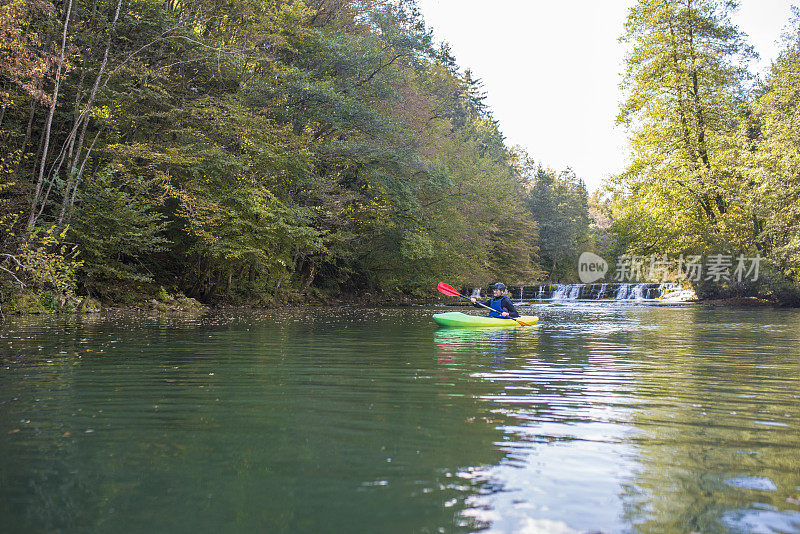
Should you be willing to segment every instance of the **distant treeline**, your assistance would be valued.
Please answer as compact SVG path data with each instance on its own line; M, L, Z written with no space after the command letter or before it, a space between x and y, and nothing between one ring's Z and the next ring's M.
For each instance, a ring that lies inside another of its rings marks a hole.
M0 1L0 177L0 271L6 300L23 290L46 292L66 303L75 293L120 303L166 292L180 292L208 301L280 301L288 296L308 298L365 293L430 292L436 281L465 282L500 280L523 283L547 277L554 264L573 254L588 228L585 186L573 175L538 168L522 150L508 147L484 100L481 82L459 67L446 43L436 45L413 1L350 0L187 2L68 0L59 2L10 0Z

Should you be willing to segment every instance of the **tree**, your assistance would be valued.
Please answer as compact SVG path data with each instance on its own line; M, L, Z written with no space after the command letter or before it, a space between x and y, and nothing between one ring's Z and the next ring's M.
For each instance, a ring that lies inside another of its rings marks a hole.
M549 281L573 281L578 257L582 251L594 249L590 233L590 223L587 191L583 183L570 168L557 174L553 171L539 166L535 166L531 160L522 167L526 172L524 179L526 188L525 201L527 209L538 224L538 239L537 244L540 263L547 269Z
M753 233L746 231L751 219L741 195L737 129L746 101L747 61L753 54L739 30L729 22L729 13L737 4L726 0L640 0L630 10L622 41L630 46L623 83L628 96L621 106L618 122L632 129L632 163L615 183L618 219L635 221L645 215L648 224L626 225L635 234L628 240L642 253L662 253L732 246L749 247L753 242Z
M0 217L18 237L2 241L9 263L26 240L44 230L66 236L80 247L85 263L77 273L80 289L104 296L170 287L206 300L278 301L296 296L426 289L441 276L470 282L488 278L524 282L535 276L536 224L524 206L522 185L497 121L492 119L480 83L469 70L461 71L447 46L436 49L413 0L207 1L167 2L104 0L69 0L47 8L14 11L0 30L16 58L49 58L49 69L28 77L40 85L41 95L25 91L20 76L3 72L2 87L14 100L4 110L0 141L17 159L0 163L0 171L17 185L0 187ZM5 28L29 29L24 40ZM2 5L35 5L16 1Z
M800 9L794 7L793 18L784 37L785 47L774 64L770 75L765 82L753 104L754 123L757 134L752 142L748 143L749 167L756 193L752 197L753 212L757 214L753 225L758 225L761 250L770 256L779 271L796 285L800 279L800 210L800 150L800 133L797 126L800 115Z

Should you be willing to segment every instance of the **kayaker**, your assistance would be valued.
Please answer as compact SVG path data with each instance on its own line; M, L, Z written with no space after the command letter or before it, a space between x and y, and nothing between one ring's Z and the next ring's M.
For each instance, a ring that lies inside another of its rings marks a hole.
M492 285L493 297L481 304L491 307L493 310L489 315L490 317L501 318L511 318L520 316L510 299L505 294L506 286L499 282ZM474 307L481 307L474 297L470 299Z

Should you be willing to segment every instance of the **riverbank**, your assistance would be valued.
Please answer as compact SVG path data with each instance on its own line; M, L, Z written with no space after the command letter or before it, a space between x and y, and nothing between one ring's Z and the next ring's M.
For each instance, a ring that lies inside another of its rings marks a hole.
M742 308L765 307L793 307L787 304L783 304L777 301L755 297L733 297L735 298L721 299L709 299L697 302L707 306L720 307L735 307Z
M247 310L316 307L338 307L363 306L386 307L419 306L454 303L452 299L444 298L437 293L426 296L418 294L391 295L367 292L355 295L327 296L319 293L313 294L287 293L262 299L247 301L218 301L205 303L181 293L169 294L163 288L154 295L130 295L126 301L110 301L102 302L96 298L74 295L62 297L48 291L26 291L7 294L5 299L0 301L0 316L11 315L65 314L82 313L95 313L106 311L201 313L205 313L217 310Z
M389 295L368 293L335 297L328 297L287 294L278 299L245 303L204 303L181 294L171 295L165 293L155 298L146 298L136 302L116 302L104 303L89 297L72 297L63 302L49 294L40 292L21 294L0 304L0 317L10 315L67 314L87 314L105 312L167 313L203 314L218 311L243 310L259 310L338 307L392 307L445 305L451 307L470 307L467 302L432 295L428 297L417 295ZM634 303L660 305L676 304L732 308L772 308L793 307L778 301L755 297L736 297L724 299L697 299L674 302L656 299L638 300L617 300L613 299L595 300L612 305L616 303ZM592 302L585 300L523 300L513 299L515 303L538 305L568 305L572 302Z

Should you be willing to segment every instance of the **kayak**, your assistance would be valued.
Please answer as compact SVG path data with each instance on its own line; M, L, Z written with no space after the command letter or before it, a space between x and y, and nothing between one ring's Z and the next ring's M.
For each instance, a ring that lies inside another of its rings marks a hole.
M482 316L469 315L459 312L447 312L433 315L434 321L440 325L444 326L467 327L497 327L520 326L518 322L512 319L505 319ZM516 319L532 325L538 322L538 316L521 316Z

